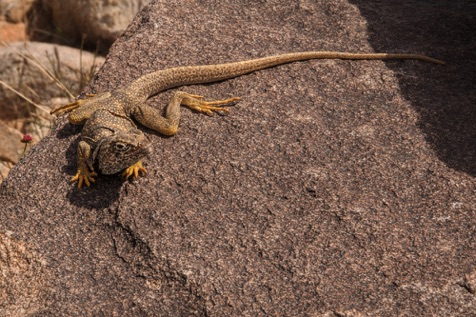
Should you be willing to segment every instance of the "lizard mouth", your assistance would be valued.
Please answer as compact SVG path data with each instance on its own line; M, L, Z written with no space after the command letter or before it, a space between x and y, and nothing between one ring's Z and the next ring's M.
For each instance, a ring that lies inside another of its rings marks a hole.
M146 137L143 141L138 144L139 147L143 149L144 157L147 156L149 156L152 152L152 142L150 142Z

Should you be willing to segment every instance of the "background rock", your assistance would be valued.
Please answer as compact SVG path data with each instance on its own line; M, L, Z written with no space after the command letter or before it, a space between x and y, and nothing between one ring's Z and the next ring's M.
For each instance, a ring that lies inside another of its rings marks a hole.
M0 20L6 19L9 22L15 23L24 22L25 19L28 12L32 7L34 0L0 0Z
M0 182L7 176L11 166L18 161L24 144L20 142L22 135L19 131L8 126L0 120L0 160L4 164L0 164Z
M66 88L73 94L81 89L90 79L91 74L104 62L104 58L89 52L59 45L35 42L16 42L0 48L0 57L2 61L0 65L0 79L36 102L47 104L51 98L62 96L69 97ZM19 108L26 107L29 103L20 98L16 93L2 86L0 90L0 101L3 107L2 114L11 112L4 108L14 105ZM60 88L56 81L45 74L45 70L56 77L66 89ZM38 99L39 94L35 92L41 92L42 100ZM1 116L5 119L10 116Z
M26 34L26 28L25 24L27 12L29 11L33 4L34 0L0 0L0 42L5 42L24 41L27 39Z
M0 160L9 162L13 163L17 162L20 153L23 145L20 141L23 135L18 131L8 126L1 121L0 122L0 144L2 145L0 148Z
M98 46L103 49L107 49L122 33L139 10L151 1L149 0L121 0L111 1L89 0L78 1L62 0L42 0L40 5L36 6L36 11L41 12L31 19L31 33L30 35L33 39L40 40L51 38L61 41L73 41L77 43L81 42L83 35L86 36L85 41L93 48Z
M182 88L212 98L243 97L228 116L207 117L184 109L179 134L169 139L145 129L155 148L146 163L148 175L136 182L124 182L117 176L101 176L91 189L77 190L68 182L75 172L75 154L80 130L61 118L53 133L28 153L0 188L0 232L10 231L39 258L45 259L44 270L53 282L41 310L31 315L110 316L465 316L476 315L474 288L476 246L475 153L475 44L470 35L475 26L475 7L469 2L386 1L376 6L368 1L294 2L276 0L259 3L251 1L208 1L206 6L188 1L155 1L143 10L112 48L108 59L86 92L105 91L119 87L152 70L180 65L219 63L279 53L304 50L379 51L423 53L446 60L446 67L413 61L311 61L286 65L219 83ZM172 92L166 92L148 101L153 107L166 104Z
M1 41L6 43L20 41L24 41L27 39L26 32L26 27L24 23L16 23L16 24L4 22L5 21L0 21L0 39Z

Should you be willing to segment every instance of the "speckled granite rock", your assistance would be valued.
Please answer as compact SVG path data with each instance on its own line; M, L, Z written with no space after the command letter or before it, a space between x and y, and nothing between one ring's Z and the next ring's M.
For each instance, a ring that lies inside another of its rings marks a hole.
M208 1L206 6L183 1L154 1L140 13L115 45L88 92L113 89L155 69L180 65L224 62L290 51L315 50L419 52L447 60L446 67L411 61L314 61L291 64L215 84L182 88L212 98L238 96L242 98L228 116L206 117L184 109L180 132L171 139L146 131L155 148L146 163L149 174L135 183L125 183L118 177L100 177L94 187L79 191L68 183L75 170L75 151L80 129L60 120L57 128L16 166L0 189L0 230L42 259L42 269L53 283L37 305L35 316L54 316L67 311L69 316L465 316L476 315L475 280L475 184L475 47L470 38L475 25L475 9L470 1L461 1L457 6L447 2L404 1L381 2L378 7L365 1L332 0L323 2L299 1L290 6L288 1ZM162 107L171 93L167 92L151 99L149 104Z

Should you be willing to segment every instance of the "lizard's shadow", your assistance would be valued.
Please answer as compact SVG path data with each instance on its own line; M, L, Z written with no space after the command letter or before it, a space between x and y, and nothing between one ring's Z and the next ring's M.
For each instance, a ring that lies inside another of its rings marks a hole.
M70 186L67 197L72 204L90 209L101 208L106 208L113 204L120 197L120 189L125 181L123 179L120 175L104 175L99 172L95 182L90 187L84 186L81 188L77 188L77 183L67 185ZM76 164L76 160L77 146L80 140L80 135L72 142L70 144L65 154L68 164L64 166L62 172L66 174L71 178L75 175L77 169Z
M62 126L58 129L56 133L56 137L59 139L64 139L69 138L73 135L78 134L81 132L83 126L81 125L75 125L65 122L67 123L62 123Z
M79 189L78 189L76 184L70 188L67 197L72 204L89 209L98 209L107 208L117 201L120 195L120 189L123 185L125 181L118 175L105 175L99 174L99 176L96 180L96 182L89 187L85 186Z

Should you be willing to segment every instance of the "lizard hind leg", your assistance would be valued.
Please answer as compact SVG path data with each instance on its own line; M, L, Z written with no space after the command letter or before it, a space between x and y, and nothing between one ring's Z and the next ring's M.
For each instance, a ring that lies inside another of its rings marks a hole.
M69 113L68 120L73 124L82 124L97 110L108 106L107 98L111 97L111 93L105 92L106 93L92 94L87 94L85 99L79 99L72 103L62 106L51 111L50 114L58 116L58 117L64 114Z
M132 112L133 118L143 125L160 133L169 136L177 134L180 117L180 106L183 105L202 113L212 116L214 113L219 111L228 112L228 109L220 105L231 103L239 100L240 98L236 97L223 100L209 101L204 100L204 96L195 95L184 92L177 91L173 96L165 111L165 116L162 116L160 112L154 108L145 104L136 107Z
M203 96L190 94L185 92L180 92L180 91L175 94L181 98L181 104L189 108L202 113L212 116L217 112L229 112L228 108L222 106L226 104L235 102L240 100L239 96L221 100L206 101Z

